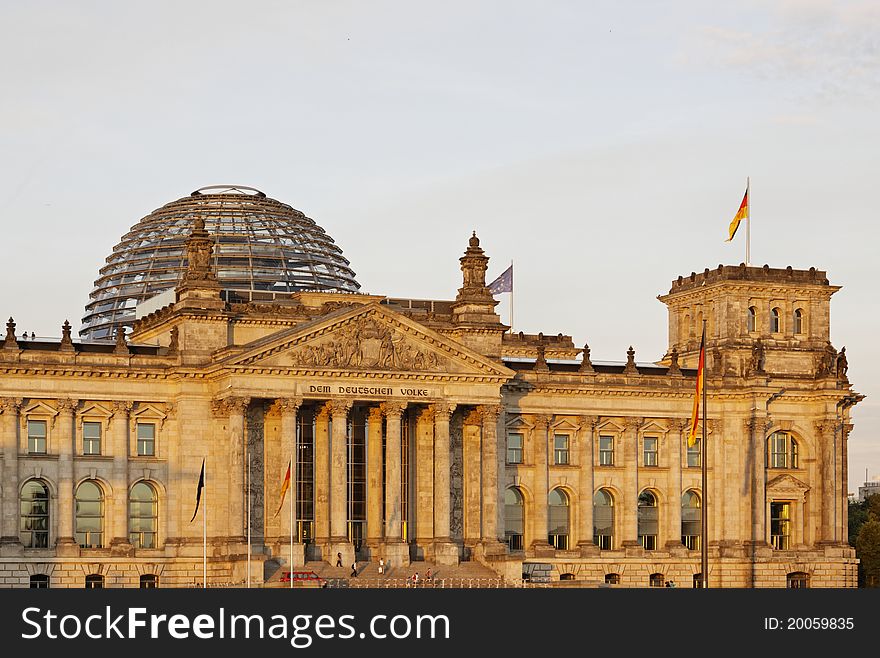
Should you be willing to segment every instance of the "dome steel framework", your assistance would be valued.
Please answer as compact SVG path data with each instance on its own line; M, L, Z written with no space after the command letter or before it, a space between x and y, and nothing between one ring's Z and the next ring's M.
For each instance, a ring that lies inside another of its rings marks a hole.
M185 243L196 217L201 216L209 233L215 238L213 267L223 291L259 291L273 293L288 293L305 290L357 292L360 287L347 260L333 240L316 222L288 205L268 197L257 189L244 186L210 186L198 189L190 195L167 204L141 219L118 243L100 271L86 308L79 336L87 341L112 339L118 326L131 327L135 319L135 307L145 300L177 286L187 268Z

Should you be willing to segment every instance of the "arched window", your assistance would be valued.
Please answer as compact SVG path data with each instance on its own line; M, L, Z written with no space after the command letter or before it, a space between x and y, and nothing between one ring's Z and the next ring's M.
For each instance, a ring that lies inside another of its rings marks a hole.
M567 494L560 489L554 489L549 493L548 498L549 514L548 523L549 531L548 542L558 550L567 550L568 546L569 532L569 498Z
M787 574L787 588L809 588L809 574L804 572L793 572Z
M681 502L681 540L684 546L690 550L699 550L701 547L701 500L697 493L693 491L687 491L682 495Z
M756 332L757 322L757 314L755 306L749 306L747 313L747 332Z
M30 588L49 588L50 583L50 579L48 575L44 574L35 574L30 577Z
M158 588L158 576L151 574L140 575L140 588Z
M799 335L804 333L804 322L803 324L804 317L803 310L799 308L794 310L793 323L794 334Z
M517 488L509 488L505 490L505 537L511 551L518 551L523 550L524 532L524 500L522 495Z
M771 333L778 333L781 331L780 320L780 313L779 308L773 308L771 311L770 325L770 329Z
M790 433L781 431L775 432L768 438L768 468L786 468L797 469L799 464L798 443Z
M49 492L45 483L39 480L31 480L25 484L21 491L20 506L20 538L22 545L26 548L49 548Z
M647 550L656 550L657 546L658 528L659 524L657 500L654 494L646 490L639 495L638 502L638 538L643 548Z
M620 584L620 575L617 573L609 573L605 575L605 584Z
M664 587L666 582L664 574L660 573L652 573L649 577L649 587Z
M76 539L79 545L84 548L103 548L104 500L103 491L96 482L88 480L81 483L76 491L75 501L76 517Z
M611 550L613 546L613 534L614 516L613 499L610 493L603 489L598 491L594 496L594 511L593 515L594 525L594 531L593 542L602 550Z
M144 482L139 482L131 488L130 498L129 521L130 525L129 532L130 543L136 548L155 548L157 544L158 516L158 501L155 489L150 485Z
M104 576L100 574L90 574L86 576L85 583L85 589L100 589L104 588Z

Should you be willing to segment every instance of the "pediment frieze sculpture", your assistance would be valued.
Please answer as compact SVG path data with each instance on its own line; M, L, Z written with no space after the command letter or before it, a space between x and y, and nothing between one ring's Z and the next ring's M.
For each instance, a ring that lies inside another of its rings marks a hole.
M314 366L347 369L384 370L447 371L447 360L432 351L422 349L414 344L402 333L370 317L360 317L345 325L327 336L323 341L303 346L290 352L290 357L294 364L304 366Z

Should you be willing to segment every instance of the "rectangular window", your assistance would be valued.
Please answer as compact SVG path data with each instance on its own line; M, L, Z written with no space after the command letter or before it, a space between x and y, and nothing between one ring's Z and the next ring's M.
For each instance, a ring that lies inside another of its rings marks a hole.
M790 547L791 531L791 504L788 502L773 502L771 505L771 546L777 550L788 550Z
M599 436L599 466L613 466L614 462L614 447L613 449L614 439L612 436Z
M654 467L658 466L658 437L644 437L643 442L643 465L646 467Z
M554 434L554 463L558 465L565 465L569 464L569 436L565 434Z
M33 454L46 454L47 450L46 442L47 430L47 423L43 420L27 421L28 443L28 453Z
M137 423L137 456L155 456L155 424L151 423Z
M101 455L101 433L102 427L100 422L83 422L83 455Z
M507 438L507 464L523 464L523 435L520 433L508 433Z
M769 440L770 448L770 460L771 468L787 468L787 446L786 435L781 433L774 433Z
M696 438L693 446L689 445L687 447L687 467L701 467L701 439Z

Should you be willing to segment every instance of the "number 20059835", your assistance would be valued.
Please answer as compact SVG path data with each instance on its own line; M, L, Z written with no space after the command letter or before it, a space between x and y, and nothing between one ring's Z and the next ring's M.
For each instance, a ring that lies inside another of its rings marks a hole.
M855 625L853 617L764 617L764 630L853 630Z

